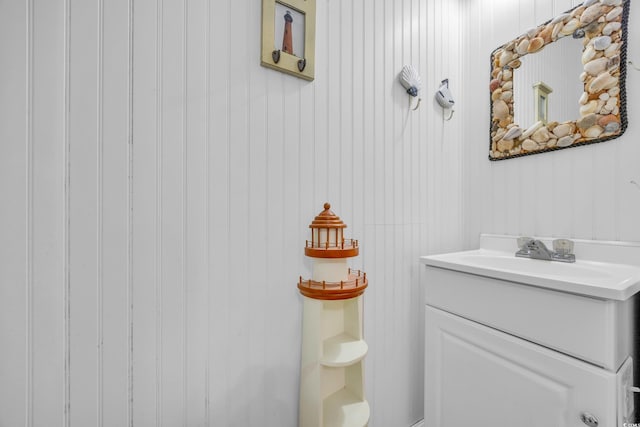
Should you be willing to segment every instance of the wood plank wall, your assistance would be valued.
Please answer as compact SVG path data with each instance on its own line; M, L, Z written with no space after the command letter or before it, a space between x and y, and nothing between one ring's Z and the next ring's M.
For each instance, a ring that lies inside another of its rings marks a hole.
M463 119L472 102L462 103L449 123L431 97L441 80L449 77L453 93L462 99L466 68L467 4L442 0L317 0L316 80L310 83L259 66L261 1L153 0L27 0L0 4L0 216L0 426L295 426L297 422L301 302L295 286L299 275L309 276L311 264L302 254L308 224L328 200L349 226L347 235L361 240L362 254L350 264L367 272L370 282L365 304L365 333L370 349L366 362L366 390L372 409L371 426L411 425L422 417L423 312L418 255L461 248L468 235L464 212L465 147ZM420 69L424 84L421 107L414 113L396 77L405 63Z

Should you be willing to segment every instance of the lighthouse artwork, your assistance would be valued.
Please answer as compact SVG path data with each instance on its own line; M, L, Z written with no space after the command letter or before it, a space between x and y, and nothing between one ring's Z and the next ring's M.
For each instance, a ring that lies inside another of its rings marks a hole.
M305 26L305 15L293 8L277 2L276 1L274 23L275 27L274 42L274 48L300 58L304 58Z
M282 45L282 51L290 54L294 54L293 48L292 33L292 26L293 18L290 12L291 11L287 11L284 16L285 23L284 28L283 40Z

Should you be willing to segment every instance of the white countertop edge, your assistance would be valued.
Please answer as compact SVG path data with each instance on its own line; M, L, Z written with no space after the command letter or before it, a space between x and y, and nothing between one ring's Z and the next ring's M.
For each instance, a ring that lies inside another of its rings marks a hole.
M544 277L540 277L488 268L464 264L448 262L437 259L432 256L421 257L421 262L427 266L455 271L522 284L552 290L607 300L626 300L635 294L640 291L640 279L633 285L621 288L612 288L600 287L587 284L566 281Z
M612 286L599 286L598 284L541 275L532 275L512 270L480 266L476 264L467 264L460 261L460 255L469 254L489 254L493 253L497 256L515 257L517 236L509 236L486 234L482 234L480 239L481 245L479 249L431 255L420 257L420 261L425 265L528 285L602 299L615 300L626 300L640 291L640 269L638 274L620 278L619 282L614 282ZM574 252L578 260L587 263L605 263L618 264L629 267L640 267L640 243L630 242L617 242L578 240L574 240L575 244ZM543 238L532 236L551 246L553 238ZM554 261L538 261L542 262L556 262Z

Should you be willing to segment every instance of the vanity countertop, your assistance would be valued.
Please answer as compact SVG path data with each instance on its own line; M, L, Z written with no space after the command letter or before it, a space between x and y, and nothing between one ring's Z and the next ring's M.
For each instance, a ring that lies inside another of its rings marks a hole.
M581 240L574 240L576 259L576 263L567 263L515 257L517 236L509 236L482 234L480 240L480 249L425 256L421 257L421 262L428 266L488 277L597 298L615 300L625 300L640 291L640 243ZM552 238L538 238L551 247Z

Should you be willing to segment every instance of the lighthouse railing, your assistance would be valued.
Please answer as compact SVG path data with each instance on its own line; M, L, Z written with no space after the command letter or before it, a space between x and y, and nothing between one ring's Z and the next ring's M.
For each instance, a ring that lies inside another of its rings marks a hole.
M323 248L329 250L334 249L338 249L342 250L345 249L358 248L358 240L354 239L343 239L338 242L332 242L326 241L322 243L321 242L313 241L306 240L305 247L308 248Z
M349 276L347 280L343 281L330 282L328 281L317 281L310 279L303 279L301 275L299 278L299 287L304 287L312 289L333 290L356 289L367 285L366 273L360 270L349 269Z

